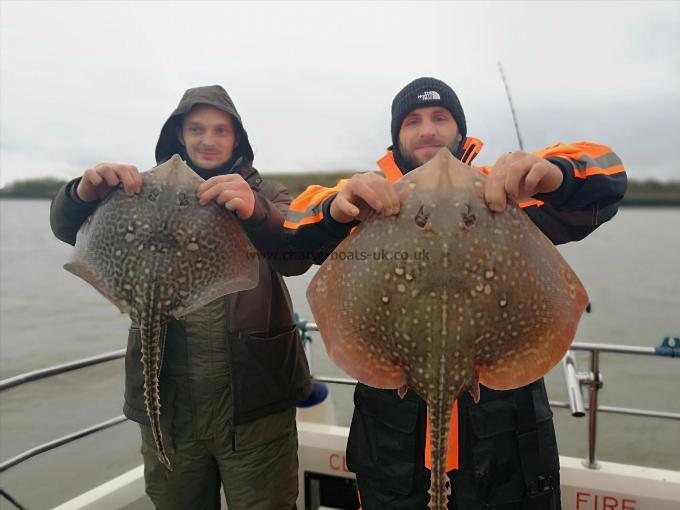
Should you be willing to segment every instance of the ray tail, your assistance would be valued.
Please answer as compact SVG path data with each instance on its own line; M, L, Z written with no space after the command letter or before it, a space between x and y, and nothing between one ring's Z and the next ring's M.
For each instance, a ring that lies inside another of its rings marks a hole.
M159 378L161 355L161 345L166 329L159 321L150 320L143 318L140 322L140 329L142 353L141 359L143 367L145 405L155 443L158 451L159 460L165 465L168 470L173 470L164 446L160 422L160 411L161 407L159 389Z
M448 424L451 417L453 402L446 398L439 399L435 404L430 406L428 402L428 410L430 422L431 468L430 500L429 507L430 510L446 510L448 502L448 496L451 492L450 483L446 471L446 465L448 438L449 431Z

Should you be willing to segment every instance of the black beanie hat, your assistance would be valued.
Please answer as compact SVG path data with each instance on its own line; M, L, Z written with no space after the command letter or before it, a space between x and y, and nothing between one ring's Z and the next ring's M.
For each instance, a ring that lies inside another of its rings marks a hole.
M391 131L393 148L398 151L399 143L399 133L403 120L413 109L426 107L441 106L447 109L455 120L464 141L467 131L465 116L459 100L455 92L445 83L440 80L429 77L423 77L415 80L405 86L394 98L391 109L392 116L391 125Z

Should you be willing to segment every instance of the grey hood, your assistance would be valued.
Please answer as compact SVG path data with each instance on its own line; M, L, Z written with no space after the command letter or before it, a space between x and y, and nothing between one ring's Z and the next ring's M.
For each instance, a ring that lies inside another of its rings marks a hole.
M204 104L212 106L232 116L235 121L235 126L239 136L239 143L234 152L233 161L241 157L247 162L252 165L254 155L241 119L230 97L224 88L218 85L190 88L184 94L177 107L163 125L155 151L157 165L167 160L177 152L186 160L186 153L177 136L177 131L182 115L189 113L196 104Z

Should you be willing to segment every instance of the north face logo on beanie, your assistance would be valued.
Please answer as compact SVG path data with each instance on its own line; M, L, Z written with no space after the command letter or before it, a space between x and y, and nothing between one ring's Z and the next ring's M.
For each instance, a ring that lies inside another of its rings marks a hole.
M419 100L423 101L434 100L441 100L441 97L439 93L435 91L427 91L417 96Z

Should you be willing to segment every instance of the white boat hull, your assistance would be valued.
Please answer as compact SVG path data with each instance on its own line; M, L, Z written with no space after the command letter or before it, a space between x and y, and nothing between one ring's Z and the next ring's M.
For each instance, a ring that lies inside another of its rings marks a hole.
M585 467L580 459L560 456L562 500L563 510L680 510L680 472L605 462L600 462L600 469L595 470ZM297 504L299 510L310 509L314 510L338 508L325 503L321 506L321 495L314 492L313 484L308 483L319 475L351 480L355 477L346 467L345 450L349 429L344 427L298 420L300 470L299 474L300 492ZM86 510L151 509L152 506L144 494L143 465L132 470L56 508L56 510Z
M581 459L560 456L561 470L560 472L563 510L680 510L680 472L606 462L600 462L600 469L594 470L584 466ZM348 428L307 422L299 422L300 462L300 478L301 488L298 508L305 509L304 488L305 471L341 477L354 478L353 474L347 469L345 456Z

